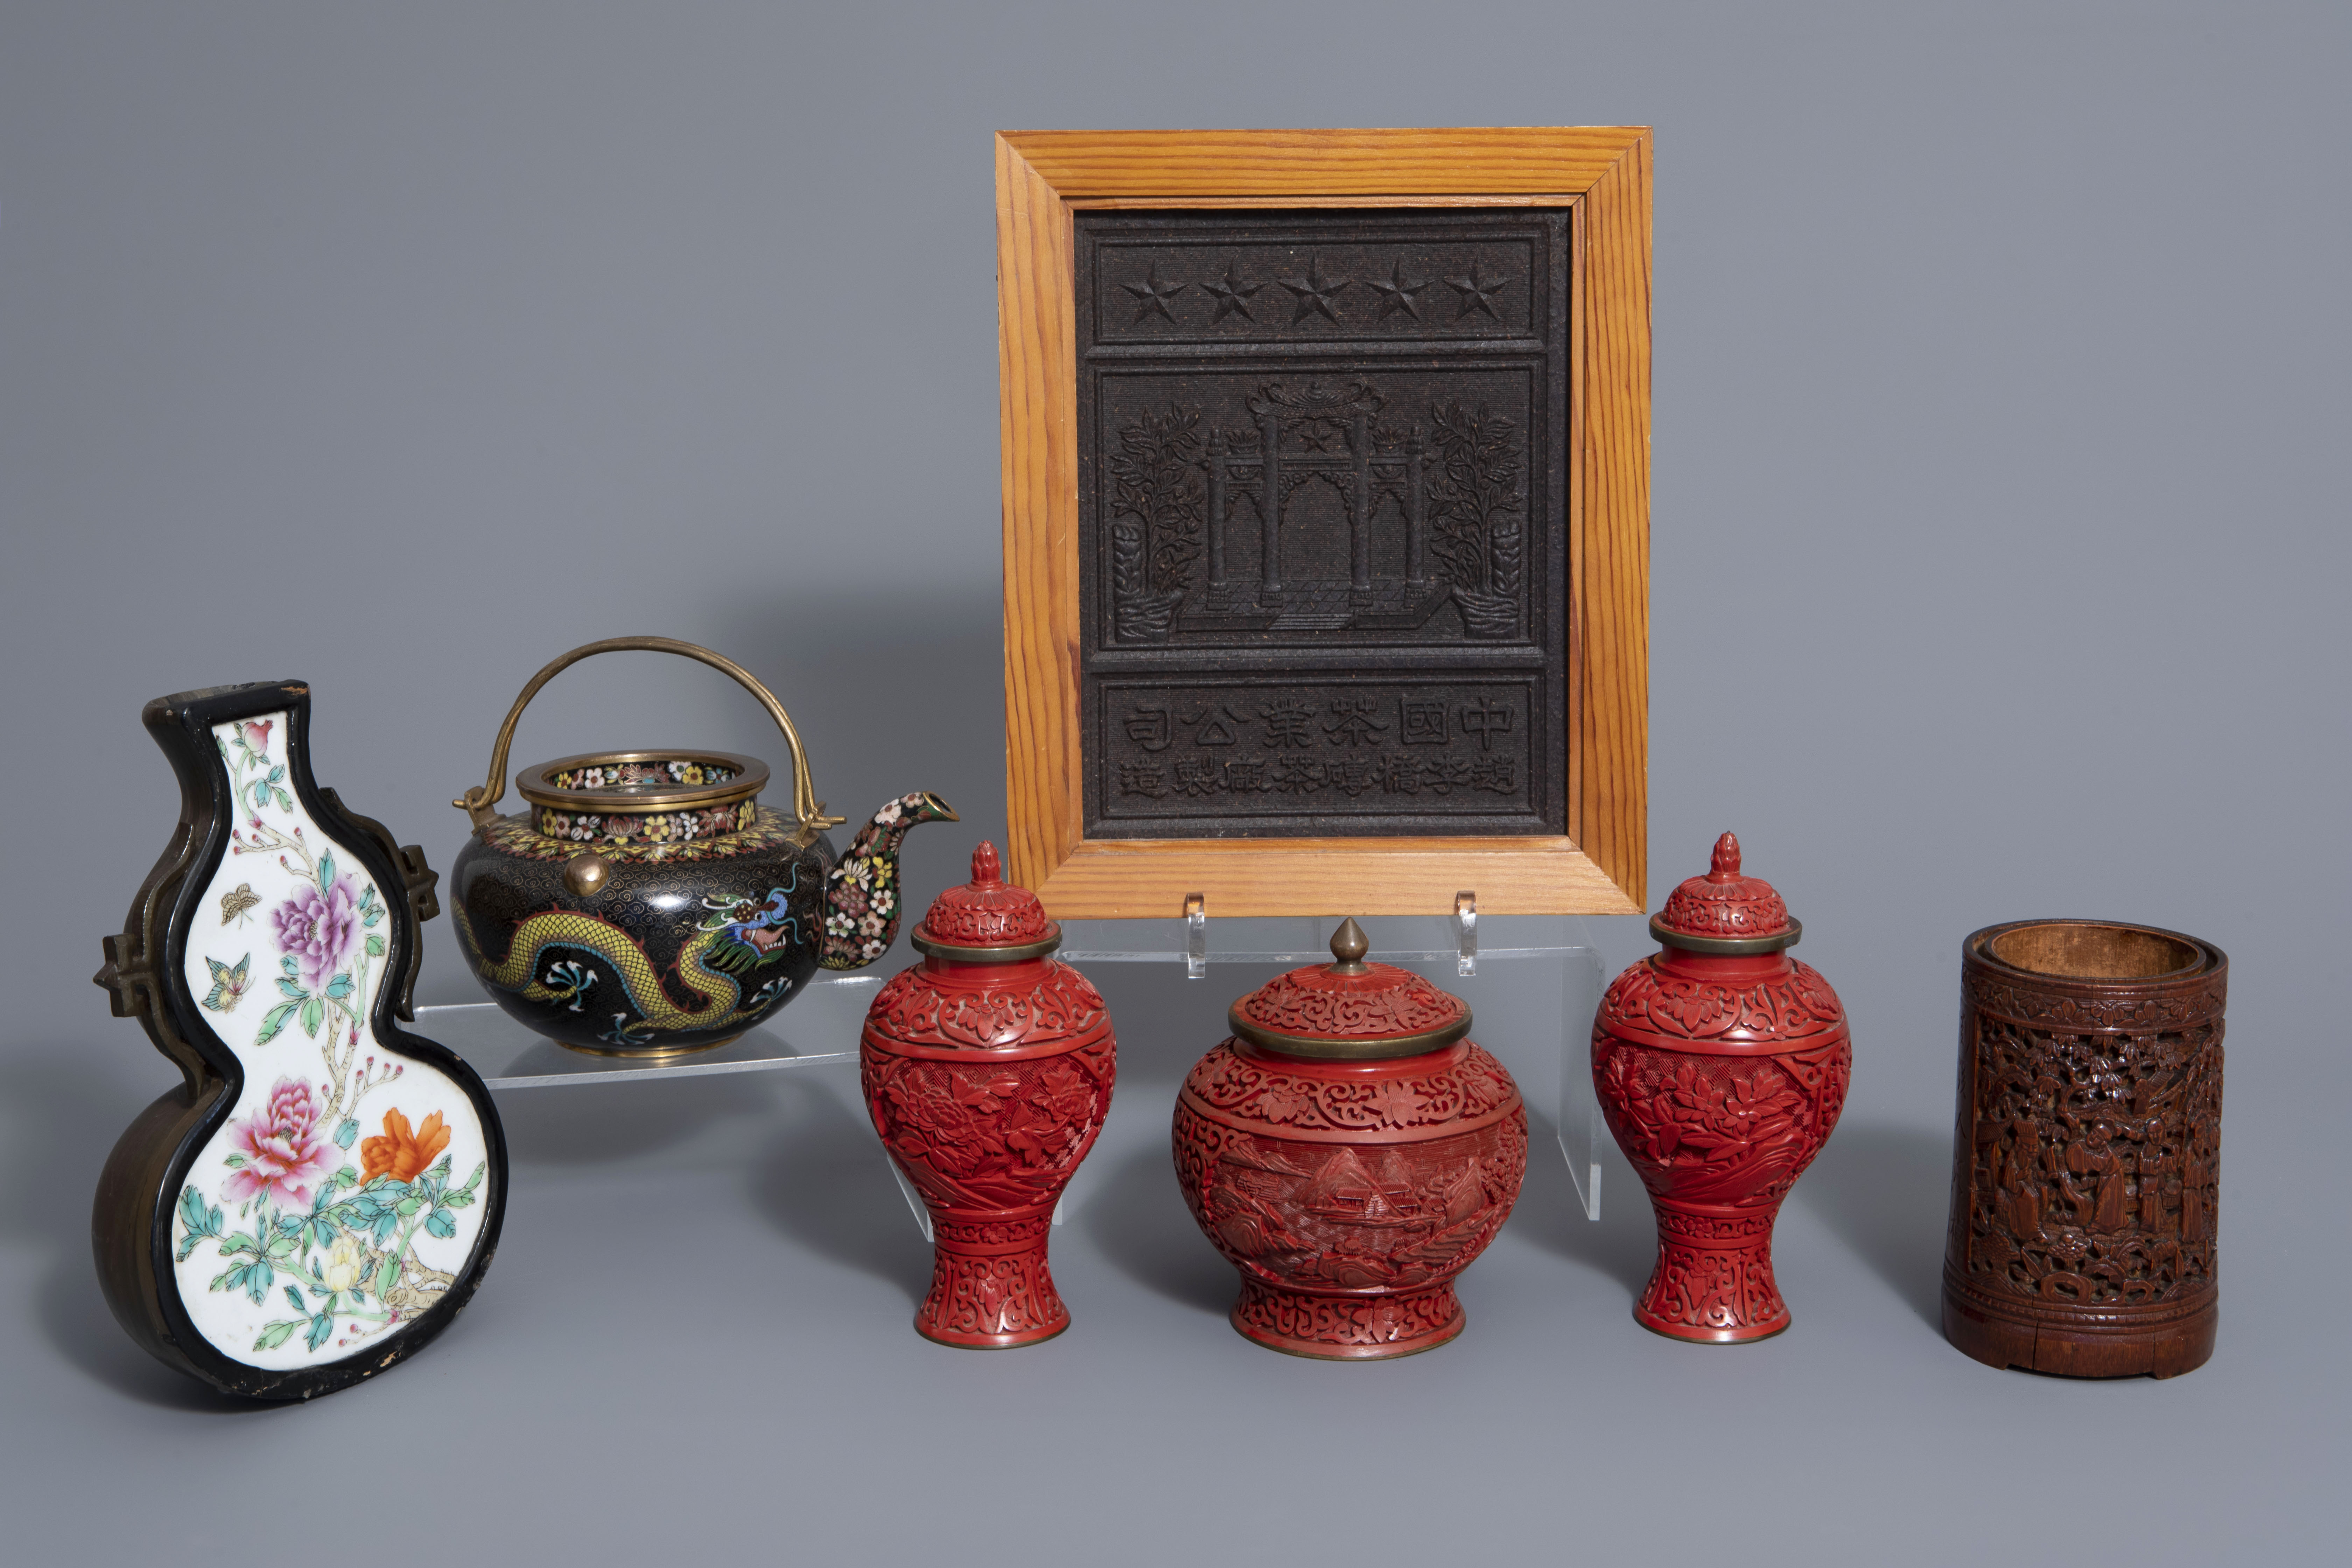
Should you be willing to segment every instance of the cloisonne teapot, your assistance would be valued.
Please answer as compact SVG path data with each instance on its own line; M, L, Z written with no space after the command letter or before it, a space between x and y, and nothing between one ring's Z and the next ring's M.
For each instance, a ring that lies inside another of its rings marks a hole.
M919 822L957 819L946 803L928 793L908 794L882 806L837 860L825 829L846 819L824 816L795 727L781 704L749 671L710 650L673 638L609 638L572 650L538 671L515 701L498 735L487 782L452 803L470 814L476 831L457 858L451 880L454 921L469 963L499 1007L534 1031L568 1047L607 1055L671 1054L721 1046L761 1023L799 992L817 968L856 970L881 958L897 936L901 910L897 858L903 836ZM695 659L727 673L761 700L791 747L793 767L793 815L757 804L770 770L756 758L690 748L583 754L521 770L514 781L529 809L505 816L496 812L513 731L527 704L556 673L592 654L619 650L665 651Z

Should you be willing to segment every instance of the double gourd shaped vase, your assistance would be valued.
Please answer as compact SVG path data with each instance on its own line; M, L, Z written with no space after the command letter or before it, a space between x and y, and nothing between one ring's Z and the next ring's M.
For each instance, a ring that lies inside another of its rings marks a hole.
M1785 1194L1825 1143L1844 1103L1853 1059L1846 1020L1838 997L1817 972L1787 955L1802 931L1769 883L1742 875L1738 842L1727 832L1716 844L1710 873L1684 881L1650 925L1662 951L1618 975L1600 1006L1591 1044L1591 1070L1607 1125L1650 1193L1658 1228L1658 1262L1633 1310L1637 1321L1664 1336L1699 1342L1743 1342L1780 1333L1792 1321L1774 1278L1770 1247L1773 1226Z
M973 854L971 881L940 895L910 938L925 961L895 975L876 996L861 1037L861 1082L871 1119L889 1155L923 1199L936 1251L933 1281L915 1318L916 1331L930 1340L963 1348L1011 1348L1056 1336L1071 1321L1048 1271L1048 1240L1058 1199L1103 1127L1116 1076L1116 1038L1102 998L1080 973L1053 956L1062 935L1032 892L1002 880L996 848L985 840Z

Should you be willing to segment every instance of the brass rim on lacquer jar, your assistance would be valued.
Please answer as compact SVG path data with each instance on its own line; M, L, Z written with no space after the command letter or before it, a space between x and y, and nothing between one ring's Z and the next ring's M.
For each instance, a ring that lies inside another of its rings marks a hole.
M1454 1016L1434 1027L1406 1033L1354 1032L1344 1035L1310 1035L1277 1030L1251 1018L1247 1007L1288 977L1283 977L1234 1002L1228 1012L1228 1025L1234 1036L1261 1048L1291 1056L1324 1060L1350 1061L1385 1060L1437 1051L1467 1037L1473 1023L1469 1005L1394 965L1368 963L1369 941L1352 918L1344 921L1330 940L1336 962L1320 972L1345 981L1378 977L1367 992L1386 991L1401 986L1426 990L1428 1000L1451 1005Z
M1326 1060L1356 1061L1384 1060L1428 1053L1454 1044L1468 1035L1472 1021L1466 1005L1455 1021L1429 1031L1375 1038L1339 1038L1286 1034L1265 1028L1243 1017L1238 1002L1229 1010L1228 1022L1233 1034L1256 1047L1287 1055Z

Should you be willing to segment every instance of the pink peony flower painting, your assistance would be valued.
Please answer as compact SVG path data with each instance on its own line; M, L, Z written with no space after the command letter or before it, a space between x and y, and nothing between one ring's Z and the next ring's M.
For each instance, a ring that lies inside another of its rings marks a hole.
M274 911L273 920L281 951L296 956L301 984L314 993L347 963L359 932L358 896L351 878L339 876L328 892L305 884Z
M313 1185L331 1171L339 1152L327 1132L318 1125L321 1109L308 1082L282 1077L277 1080L267 1106L231 1128L232 1140L247 1163L231 1172L222 1188L226 1196L240 1202L266 1196L282 1206L298 1207L309 1205Z

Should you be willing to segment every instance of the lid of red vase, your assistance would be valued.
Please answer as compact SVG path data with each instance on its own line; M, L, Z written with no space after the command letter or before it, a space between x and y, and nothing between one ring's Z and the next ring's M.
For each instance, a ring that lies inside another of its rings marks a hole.
M983 840L973 852L971 882L942 890L909 939L918 951L934 956L1000 963L1043 955L1058 946L1062 936L1057 923L1048 920L1039 900L1029 889L1003 881L997 850L992 841Z
M1664 943L1702 952L1738 954L1777 952L1797 942L1802 926L1790 917L1782 898L1769 882L1742 874L1740 848L1736 836L1727 831L1716 841L1709 873L1685 880L1670 897L1663 911L1650 921L1652 935Z
M1232 1005L1228 1022L1235 1035L1263 1047L1290 1055L1340 1059L1382 1059L1434 1051L1463 1038L1471 1026L1471 1010L1465 1003L1417 974L1391 964L1364 962L1370 942L1352 917L1342 922L1329 942L1336 963L1292 969Z

